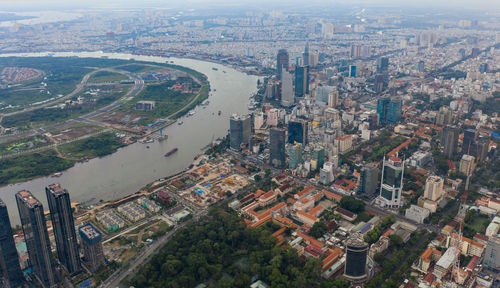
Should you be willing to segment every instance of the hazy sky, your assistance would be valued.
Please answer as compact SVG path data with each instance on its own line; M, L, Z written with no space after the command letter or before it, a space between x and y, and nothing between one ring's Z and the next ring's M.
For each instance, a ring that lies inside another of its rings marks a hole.
M465 8L500 9L500 0L418 0L414 1L402 0L141 0L86 0L88 1L74 0L0 0L0 9L13 8L17 10L27 9L32 10L34 6L39 6L46 9L54 7L68 8L73 7L84 8L86 7L91 8L97 6L113 6L122 7L126 6L131 7L153 7L157 6L166 7L171 7L194 6L202 4L220 6L224 5L237 6L248 4L254 6L258 5L262 8L278 5L288 5L293 4L294 6L298 4L313 5L323 4L326 5L344 4L349 5L387 6L402 7L406 6L435 7Z

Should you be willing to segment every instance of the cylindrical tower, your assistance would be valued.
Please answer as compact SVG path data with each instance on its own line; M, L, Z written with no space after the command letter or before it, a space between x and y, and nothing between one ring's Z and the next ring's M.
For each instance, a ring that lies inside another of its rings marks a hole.
M346 240L346 261L345 265L344 276L348 279L352 281L360 281L364 280L367 276L367 271L366 266L369 249L369 245L365 242L363 240L360 235L355 234Z

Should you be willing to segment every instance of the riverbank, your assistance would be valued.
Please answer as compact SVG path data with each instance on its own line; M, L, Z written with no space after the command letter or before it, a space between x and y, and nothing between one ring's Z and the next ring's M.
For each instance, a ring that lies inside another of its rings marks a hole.
M248 98L256 93L259 77L248 75L228 67L213 63L188 59L154 57L115 53L111 54L91 52L85 53L56 53L52 57L79 57L86 58L90 57L129 60L149 62L154 65L167 63L190 68L198 71L207 77L211 91L206 105L198 105L189 111L193 112L178 119L176 123L163 129L163 135L169 135L167 140L144 144L138 143L126 146L108 156L77 163L71 168L65 171L60 178L42 177L29 181L22 182L0 188L0 196L9 207L15 207L15 193L21 190L29 190L46 205L44 187L55 182L59 184L70 192L72 201L77 201L88 205L119 199L136 192L147 184L163 177L179 173L191 165L194 158L205 150L208 144L227 135L229 127L229 116L234 113L243 114L248 113ZM19 219L17 209L9 209L9 215L14 224L19 223ZM38 57L47 56L48 52L39 54L19 54L16 56ZM177 147L179 151L169 157L164 157L165 153ZM150 137L156 139L161 133L157 131Z
M85 139L80 140L54 148L43 151L0 160L0 187L10 184L26 181L62 172L72 167L77 163L93 158L106 156L116 152L120 148L126 145L119 142L120 139L113 133L102 133L102 134Z

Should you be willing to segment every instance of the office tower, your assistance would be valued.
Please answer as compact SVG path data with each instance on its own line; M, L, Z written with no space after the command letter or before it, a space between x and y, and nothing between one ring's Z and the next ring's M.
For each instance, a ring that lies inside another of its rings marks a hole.
M311 160L316 162L316 167L322 167L324 164L325 153L325 149L322 147L317 147L313 149L312 157Z
M423 195L425 199L428 199L434 201L438 200L441 196L442 195L444 182L443 178L433 175L427 178L425 186L424 195Z
M474 146L473 153L473 154L478 162L480 162L484 161L487 155L489 148L489 139L486 137L480 137L476 142Z
M281 79L282 72L283 70L288 71L289 67L289 55L286 49L281 49L278 51L277 58L277 62L276 66L277 70L277 78L280 79Z
M298 97L304 97L304 95L309 93L309 67L307 66L297 66L295 70L295 96Z
M425 72L425 62L422 60L420 60L417 64L417 68L418 72L422 72L421 73Z
M319 182L324 185L329 185L334 179L334 174L333 174L335 167L334 163L329 162L325 162L323 166L320 170L320 177Z
M285 153L286 133L285 129L281 128L270 128L270 164L275 167L281 167L285 165L286 161Z
M352 44L350 47L350 57L353 58L360 58L362 54L362 46L358 44Z
M481 64L480 64L479 68L479 72L481 73L485 73L489 72L489 67L488 63L483 63Z
M475 47L476 48L472 48L471 57L472 58L477 58L479 56L480 50L479 48Z
M377 93L379 93L383 91L387 85L386 84L386 83L384 75L380 74L377 74L374 79L374 91Z
M315 90L316 104L323 106L327 104L328 104L329 93L335 90L335 87L333 86L318 86Z
M456 121L456 114L446 106L441 106L443 107L440 107L439 111L436 116L436 125L442 126L454 124Z
M384 156L383 163L382 175L381 179L380 194L377 198L376 202L380 205L385 207L396 208L400 207L402 204L401 199L401 195L403 187L404 162L400 158L396 157L390 157L387 161Z
M24 281L24 278L20 267L18 255L12 234L10 219L9 218L6 204L0 198L0 279L3 277L8 288L20 287Z
M460 162L459 167L459 171L465 175L466 176L471 176L474 170L475 166L475 157L470 155L464 154L461 159Z
M260 111L256 112L254 112L254 130L257 130L261 128L264 124L264 113Z
M334 90L329 93L328 94L328 101L327 105L332 108L337 106L339 103L339 95L338 90Z
M67 190L62 188L57 184L52 184L45 188L46 192L49 209L56 243L57 253L59 261L69 274L73 275L81 271L81 266L73 216L69 194Z
M288 107L294 104L295 102L295 96L293 90L293 74L287 71L283 70L281 76L281 105Z
M306 43L306 44L303 55L303 66L309 66L310 64L310 54L309 43Z
M369 248L368 243L364 242L360 234L355 234L346 240L346 258L344 272L344 276L349 280L355 282L364 280L367 276L367 271L366 267Z
M472 129L466 129L465 131L464 129L464 134L462 144L462 153L472 155L471 151L472 152L474 148L473 146L474 146L476 139L476 130Z
M389 59L386 57L381 57L377 59L377 61L376 72L379 73L383 74L388 72L389 64Z
M372 195L376 193L378 181L379 173L378 169L375 165L369 164L368 164L361 169L360 177L359 194L365 194Z
M485 266L496 271L500 271L500 236L498 233L497 235L493 235L489 237L488 236L488 241L485 250L483 264Z
M84 262L90 271L94 272L95 271L105 264L105 259L103 251L102 242L102 236L100 232L91 224L87 224L79 228L79 233L81 240L81 244L84 257Z
M379 116L379 122L382 124L392 124L396 123L400 120L402 112L402 101L399 99L393 99L386 98L382 99L379 99L377 103L377 113Z
M444 151L445 156L449 159L457 152L457 146L459 133L459 129L457 127L453 126L446 126L442 131L442 144L444 147Z
M302 144L298 143L290 145L289 145L288 149L289 165L288 167L291 169L295 169L299 166L298 165L302 163Z
M247 145L250 137L251 131L251 119L249 115L243 115L233 114L230 118L230 148L237 151L241 150L241 146L244 144Z
M356 65L350 65L348 71L348 77L356 78L354 77L356 77L356 73L357 69Z
M29 261L33 269L33 273L40 283L44 288L51 287L55 287L57 282L48 233L47 230L43 206L29 191L24 190L16 193L16 200L19 212L22 227L24 234L29 257Z
M307 144L308 140L308 122L301 119L297 119L293 120L288 121L288 143L292 143L292 144L296 142L298 143Z

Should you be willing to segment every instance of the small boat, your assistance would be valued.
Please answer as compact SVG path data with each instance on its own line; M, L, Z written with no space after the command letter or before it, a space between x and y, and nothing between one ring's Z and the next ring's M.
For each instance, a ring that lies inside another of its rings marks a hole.
M149 145L145 147L148 149L151 147Z
M57 177L63 176L61 175L64 173L61 172L57 172L50 175L50 177L54 177L52 178Z
M178 124L178 125L182 125L183 123L183 121L179 121Z
M165 154L164 156L167 157L171 156L173 154L178 151L178 150L177 146L176 148L174 148Z
M217 71L218 71L218 68L214 67L213 66L212 70Z
M220 116L222 112L221 111L220 109L218 112L219 117Z
M196 112L195 111L191 111L187 114L190 116L193 116Z

